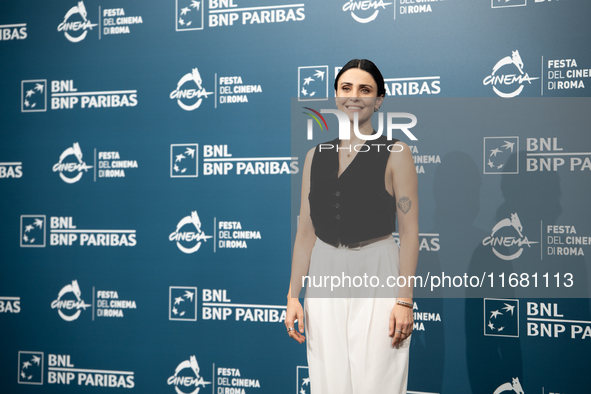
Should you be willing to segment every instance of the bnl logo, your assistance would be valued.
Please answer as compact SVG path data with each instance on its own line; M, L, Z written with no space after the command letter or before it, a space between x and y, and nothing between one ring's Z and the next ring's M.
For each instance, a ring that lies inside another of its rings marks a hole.
M483 170L484 174L519 174L519 137L515 136L508 136L506 137L484 137L483 160Z
M43 78L38 80L25 80L21 81L21 112L45 112L47 108L47 81Z
M197 287L191 287L169 286L169 320L186 321L197 321Z
M527 4L527 0L491 0L491 8L500 8L509 7L526 6ZM545 0L535 0L535 2L540 2Z
M327 65L321 65L319 66L306 66L298 67L298 101L327 101L328 99L329 86L328 67Z
M491 336L514 337L519 337L519 300L509 299L488 299L484 298L484 336Z
M18 384L24 384L43 385L43 352L25 351L19 351L18 356Z
M321 130L328 130L328 126L326 120L322 115L327 113L336 115L339 123L339 139L344 140L351 140L351 135L350 118L343 112L336 109L320 109L320 112L308 107L302 107L311 112L302 112L312 118L307 120L307 140L313 140L313 131L314 121L320 126ZM386 116L387 121L386 128L386 133L389 140L393 139L392 135L394 130L400 130L411 140L415 141L418 139L408 130L417 125L417 120L416 116L410 113L402 112L388 112ZM384 134L384 112L378 112L378 118L379 126L377 132L371 135L364 135L359 130L358 117L358 113L354 113L353 128L354 133L360 140L375 140ZM394 119L409 119L411 123L394 123Z
M170 149L171 149L170 154L171 161L170 162L170 175L172 178L183 177L198 177L198 144L171 144Z
M46 215L21 215L20 232L20 247L46 247L46 235L45 229L46 219Z
M297 385L297 389L296 394L310 394L310 383L309 372L308 367L304 366L297 366L296 373Z
M176 0L176 31L202 30L204 26L204 17L203 0Z

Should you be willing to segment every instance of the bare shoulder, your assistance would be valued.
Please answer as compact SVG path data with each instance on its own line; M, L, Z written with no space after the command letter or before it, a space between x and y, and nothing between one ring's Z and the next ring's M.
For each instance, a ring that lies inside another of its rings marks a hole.
M309 169L311 167L314 156L315 151L316 147L312 148L307 152L304 165L306 169Z

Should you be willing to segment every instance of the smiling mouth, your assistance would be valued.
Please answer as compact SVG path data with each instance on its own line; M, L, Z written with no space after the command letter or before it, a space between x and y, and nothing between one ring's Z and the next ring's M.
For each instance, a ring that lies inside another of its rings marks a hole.
M347 109L354 110L361 110L364 108L357 106L346 106Z

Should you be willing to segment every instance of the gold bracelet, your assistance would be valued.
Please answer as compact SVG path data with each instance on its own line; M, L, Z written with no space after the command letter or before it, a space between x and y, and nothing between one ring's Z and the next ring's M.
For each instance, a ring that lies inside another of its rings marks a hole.
M402 306L412 309L413 309L413 308L412 304L402 301L397 301L396 304Z

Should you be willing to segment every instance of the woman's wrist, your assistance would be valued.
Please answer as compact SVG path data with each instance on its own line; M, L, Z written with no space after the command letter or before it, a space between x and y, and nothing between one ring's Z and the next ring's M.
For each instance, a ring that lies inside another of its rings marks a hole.
M413 309L413 305L412 302L409 302L399 299L396 301L396 305L407 308L412 309Z

